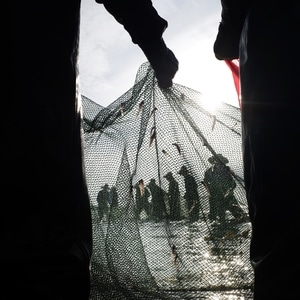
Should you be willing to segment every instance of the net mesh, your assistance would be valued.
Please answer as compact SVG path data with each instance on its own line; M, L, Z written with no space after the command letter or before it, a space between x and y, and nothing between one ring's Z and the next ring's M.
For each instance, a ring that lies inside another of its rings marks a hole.
M139 67L133 87L107 107L102 107L86 97L82 96L83 109L84 145L87 180L92 210L94 249L91 266L92 285L90 299L252 299L253 274L249 259L249 249L251 230L247 209L243 177L241 146L240 109L223 102L213 108L209 102L204 100L200 92L175 83L167 90L159 89L151 66L146 62Z

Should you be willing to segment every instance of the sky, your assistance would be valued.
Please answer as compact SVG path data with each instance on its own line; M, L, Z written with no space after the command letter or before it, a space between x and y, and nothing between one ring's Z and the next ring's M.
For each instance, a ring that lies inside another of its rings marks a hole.
M221 7L220 0L152 0L153 5L161 17L168 21L168 27L164 33L163 38L168 47L173 51L179 62L179 69L172 81L200 92L204 98L211 102L219 101L238 106L238 100L231 72L225 62L216 59L213 52L213 44L216 37L221 16ZM133 86L138 68L147 60L141 49L137 45L133 44L127 31L105 9L103 5L97 3L93 0L81 0L81 11L80 39L79 54L79 73L81 94L102 106L107 106L127 91Z

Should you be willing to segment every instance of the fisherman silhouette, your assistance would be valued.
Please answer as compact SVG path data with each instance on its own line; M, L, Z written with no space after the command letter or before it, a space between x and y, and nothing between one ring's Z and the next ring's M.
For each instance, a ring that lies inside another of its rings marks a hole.
M152 199L152 204L153 208L152 212L152 216L156 222L162 221L163 219L166 215L165 199L166 193L161 187L157 185L155 179L152 178L147 186L148 186L149 189L151 193Z
M142 179L141 178L135 186L136 190L136 201L137 213L138 219L141 219L141 213L144 211L149 218L151 210L150 205L149 198L151 194L150 193L148 189L144 184L144 180Z
M230 161L220 153L215 156L211 156L207 161L213 165L205 171L203 183L205 186L209 194L209 202L210 208L209 217L210 221L217 221L223 224L226 222L226 212L229 211L235 219L237 221L242 221L246 219L246 215L242 209L239 205L237 200L234 195L234 190L236 187L236 183L231 173L230 168L226 164Z
M117 208L118 206L118 195L117 188L114 186L112 186L109 193L109 199L110 207L113 208Z
M98 213L100 221L102 221L105 215L107 217L109 211L110 195L109 188L108 184L105 184L99 192L97 197L98 209Z
M190 222L194 222L199 220L199 212L200 204L198 190L198 185L195 179L188 171L187 166L183 165L180 170L178 174L182 175L184 177L185 187L185 192L184 197L186 201L188 210L189 218Z
M175 221L180 220L180 194L178 182L175 179L172 173L173 172L168 172L164 177L168 180L169 184L167 195L170 210L169 217L170 215L170 220Z

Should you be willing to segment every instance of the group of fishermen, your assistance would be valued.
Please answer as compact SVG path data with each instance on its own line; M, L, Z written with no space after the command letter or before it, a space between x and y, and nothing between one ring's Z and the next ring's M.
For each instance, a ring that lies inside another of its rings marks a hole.
M145 185L144 180L140 179L135 185L136 212L138 220L153 220L158 222L166 218L172 221L179 221L186 218L192 223L197 221L206 219L203 212L200 200L197 181L185 165L183 165L177 174L184 177L185 193L183 197L185 202L185 212L182 203L179 185L172 172L168 172L164 177L168 182L168 190L167 192L159 186L154 178L150 179L148 185ZM237 185L230 168L226 164L230 161L221 154L217 154L209 158L208 162L212 165L205 171L202 183L209 197L209 207L208 220L213 223L218 224L226 224L228 212L231 214L233 220L237 222L242 222L249 221L246 213L244 212L235 196L234 191ZM98 193L97 200L100 221L109 214L109 209L113 201L115 206L118 204L116 188L112 187L110 191L107 183Z

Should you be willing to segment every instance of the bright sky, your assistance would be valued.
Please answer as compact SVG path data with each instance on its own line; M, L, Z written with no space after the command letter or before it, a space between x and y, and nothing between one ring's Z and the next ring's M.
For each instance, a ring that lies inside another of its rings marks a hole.
M213 45L217 32L221 14L221 7L220 0L151 0L160 16L168 21L168 27L164 33L163 37L168 47L172 50L179 61L179 69L174 78L173 82L183 85L201 92L204 97L213 101L223 101L238 107L238 100L231 72L225 62L216 60L213 51ZM79 63L81 93L95 102L103 106L107 106L131 88L135 81L135 77L140 65L147 60L140 48L132 42L130 36L125 30L105 9L103 5L97 3L93 0L82 0Z

